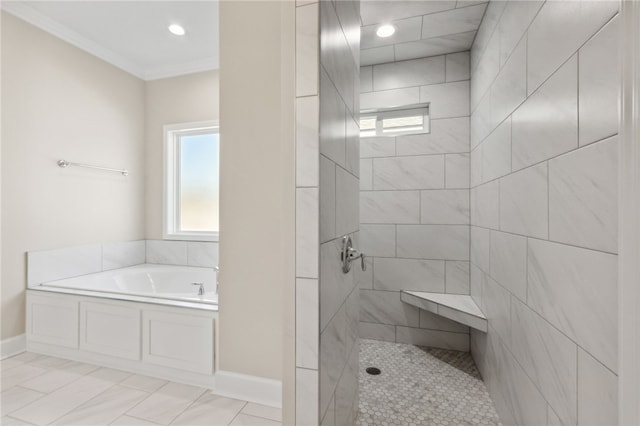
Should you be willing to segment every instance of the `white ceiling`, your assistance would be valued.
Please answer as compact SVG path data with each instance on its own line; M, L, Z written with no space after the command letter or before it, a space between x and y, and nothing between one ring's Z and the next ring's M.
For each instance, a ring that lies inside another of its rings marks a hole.
M397 1L361 0L361 66L426 57L469 50L472 44L487 6L487 1L455 0L433 1L428 0L416 1ZM392 23L396 28L395 34L387 38L376 37L375 31L381 23Z
M219 68L218 1L203 1L5 1L1 3L3 9L48 32L128 72L146 80L168 77ZM171 23L178 23L186 29L186 36L179 37L170 33L167 28Z

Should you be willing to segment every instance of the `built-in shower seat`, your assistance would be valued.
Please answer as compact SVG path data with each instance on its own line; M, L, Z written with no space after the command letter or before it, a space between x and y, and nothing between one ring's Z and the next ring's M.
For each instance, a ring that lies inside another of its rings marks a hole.
M417 307L484 332L487 332L487 319L470 295L447 294L404 290L401 293L401 300L406 303Z

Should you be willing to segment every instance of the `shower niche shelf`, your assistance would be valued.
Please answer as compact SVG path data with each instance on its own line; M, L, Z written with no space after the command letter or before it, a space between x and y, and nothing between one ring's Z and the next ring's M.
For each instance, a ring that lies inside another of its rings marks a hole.
M469 295L460 295L413 291L403 290L401 293L401 300L406 303L468 326L483 332L487 332L487 318Z

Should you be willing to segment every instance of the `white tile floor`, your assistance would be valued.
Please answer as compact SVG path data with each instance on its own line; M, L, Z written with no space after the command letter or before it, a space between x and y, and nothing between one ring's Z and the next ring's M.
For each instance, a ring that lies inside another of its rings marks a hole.
M77 362L25 352L19 355L0 361L1 371L1 389L0 422L1 426L20 425L77 425L84 426L115 425L119 426L168 425L198 426L229 425L274 426L281 425L281 410L215 395L206 389Z

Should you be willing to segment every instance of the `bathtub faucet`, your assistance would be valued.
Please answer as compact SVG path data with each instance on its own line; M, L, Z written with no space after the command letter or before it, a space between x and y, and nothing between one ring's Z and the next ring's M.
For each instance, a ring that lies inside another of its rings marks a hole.
M204 295L205 291L204 290L204 283L202 282L193 282L192 285L198 285L199 287L198 291L198 295Z

